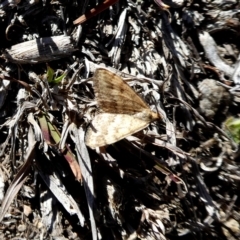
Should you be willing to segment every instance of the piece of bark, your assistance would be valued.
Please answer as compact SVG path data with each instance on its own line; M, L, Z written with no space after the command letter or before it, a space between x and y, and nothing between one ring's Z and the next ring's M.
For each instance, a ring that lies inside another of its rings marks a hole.
M77 50L73 42L69 36L62 35L58 36L41 38L13 45L10 49L6 49L2 56L4 58L11 62L22 64L27 64L29 63L34 64L42 62L47 62L62 58L67 56L71 54L72 52Z

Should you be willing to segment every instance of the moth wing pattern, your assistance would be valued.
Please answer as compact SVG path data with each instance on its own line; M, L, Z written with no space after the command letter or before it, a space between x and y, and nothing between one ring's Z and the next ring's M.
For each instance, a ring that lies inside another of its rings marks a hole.
M93 77L93 84L94 90L98 104L101 110L105 111L103 112L116 113L133 114L137 112L141 112L141 110L145 109L149 109L149 107L141 97L124 81L123 81L121 77L103 68L98 68L95 73Z
M149 121L145 121L135 117L131 115L121 114L103 113L99 113L101 114L96 115L91 124L88 128L85 137L85 141L86 145L93 149L103 146L111 144L120 140L141 130L148 126Z

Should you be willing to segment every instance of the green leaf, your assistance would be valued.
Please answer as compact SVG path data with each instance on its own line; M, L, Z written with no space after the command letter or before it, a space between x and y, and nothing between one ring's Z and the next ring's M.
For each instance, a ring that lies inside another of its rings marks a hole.
M54 78L53 80L54 76L54 71L48 64L47 67L47 79L49 83L53 82Z
M66 75L66 73L63 73L62 75L54 79L51 83L55 84L59 84Z
M238 144L240 143L240 118L235 118L231 117L227 119L224 124L225 128L226 131L229 136Z

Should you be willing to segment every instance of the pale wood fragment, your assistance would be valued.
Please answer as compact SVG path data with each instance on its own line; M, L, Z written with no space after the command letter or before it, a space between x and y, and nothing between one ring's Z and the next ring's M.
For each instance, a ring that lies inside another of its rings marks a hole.
M77 49L72 42L71 38L69 36L62 35L58 36L41 38L13 45L10 49L6 49L2 56L9 61L14 63L25 64L29 63L34 64L42 62L47 62L62 58L67 56Z

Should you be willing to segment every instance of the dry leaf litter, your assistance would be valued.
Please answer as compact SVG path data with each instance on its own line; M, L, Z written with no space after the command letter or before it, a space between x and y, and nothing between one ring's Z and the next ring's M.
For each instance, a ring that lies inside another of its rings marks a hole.
M239 142L228 133L229 119L240 117L240 104L239 1L235 0L228 1L218 0L213 1L165 0L146 1L140 0L108 1L37 1L2 0L0 4L1 57L0 62L0 154L1 158L0 173L0 218L1 222L0 239L162 239L240 239L239 162ZM161 117L155 121L147 120L138 128L130 125L139 126L133 113L124 111L125 106L120 94L123 90L131 95L129 105L136 99L143 102L147 111ZM98 97L101 86L96 90L96 78L99 67L109 74L105 80L111 85L116 78L126 82L132 89L120 88L126 83L118 84L115 92L104 90L102 98ZM116 109L113 121L101 102L103 98L110 103L108 109ZM119 129L124 128L125 133L119 137ZM92 144L97 138L104 144ZM86 136L91 136L90 144ZM106 141L112 137L115 141Z

